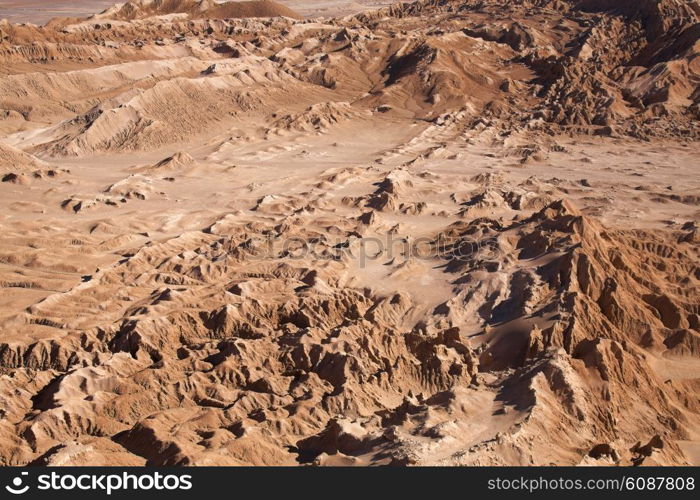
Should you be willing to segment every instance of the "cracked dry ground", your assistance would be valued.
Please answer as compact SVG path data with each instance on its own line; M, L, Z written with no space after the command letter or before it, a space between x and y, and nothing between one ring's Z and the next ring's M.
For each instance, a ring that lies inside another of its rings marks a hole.
M0 23L0 232L0 464L97 465L372 465L697 464L700 458L700 263L698 243L698 10L692 1L632 2L518 1L506 8L493 1L435 1L398 5L341 19L225 18L181 0L112 9L90 20L57 20L43 28ZM266 15L289 12L264 1Z

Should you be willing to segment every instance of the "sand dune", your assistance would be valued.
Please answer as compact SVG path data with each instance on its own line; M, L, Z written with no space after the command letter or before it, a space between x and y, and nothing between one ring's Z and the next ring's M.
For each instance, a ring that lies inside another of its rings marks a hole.
M107 9L94 18L101 19L131 20L141 18L174 14L184 14L191 19L203 18L208 19L260 17L273 17L284 16L292 18L299 18L299 14L272 0L260 0L225 2L218 2L214 0L132 0Z
M208 0L136 0L87 17L56 18L44 27L0 22L0 231L0 465L686 465L697 461L700 370L699 158L700 50L698 2L660 1L421 0L330 18L303 19L286 6L268 0L221 4Z

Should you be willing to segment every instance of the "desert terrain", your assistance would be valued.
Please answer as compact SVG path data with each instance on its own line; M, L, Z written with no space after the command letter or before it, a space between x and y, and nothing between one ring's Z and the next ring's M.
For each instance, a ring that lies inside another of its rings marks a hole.
M87 17L100 12L117 3L113 0L0 0L0 19L4 18L15 23L29 23L42 25L56 17ZM306 17L318 17L339 16L357 13L368 9L382 7L395 3L390 0L279 0L279 4L285 5L300 15ZM220 4L224 0L218 0ZM168 11L167 5L164 11Z
M696 0L424 0L364 10L377 5L292 1L138 0L110 7L75 0L45 26L10 17L0 25L0 465L700 465L700 147L700 7Z

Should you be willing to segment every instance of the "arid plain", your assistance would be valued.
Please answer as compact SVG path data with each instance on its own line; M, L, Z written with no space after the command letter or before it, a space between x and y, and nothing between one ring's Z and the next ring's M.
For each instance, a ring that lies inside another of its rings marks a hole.
M99 465L655 465L700 464L700 175L700 7L695 0L432 0L386 6L369 2L141 0L110 7L99 1L50 2L63 18L50 20L43 2L0 2L0 92L0 465Z

